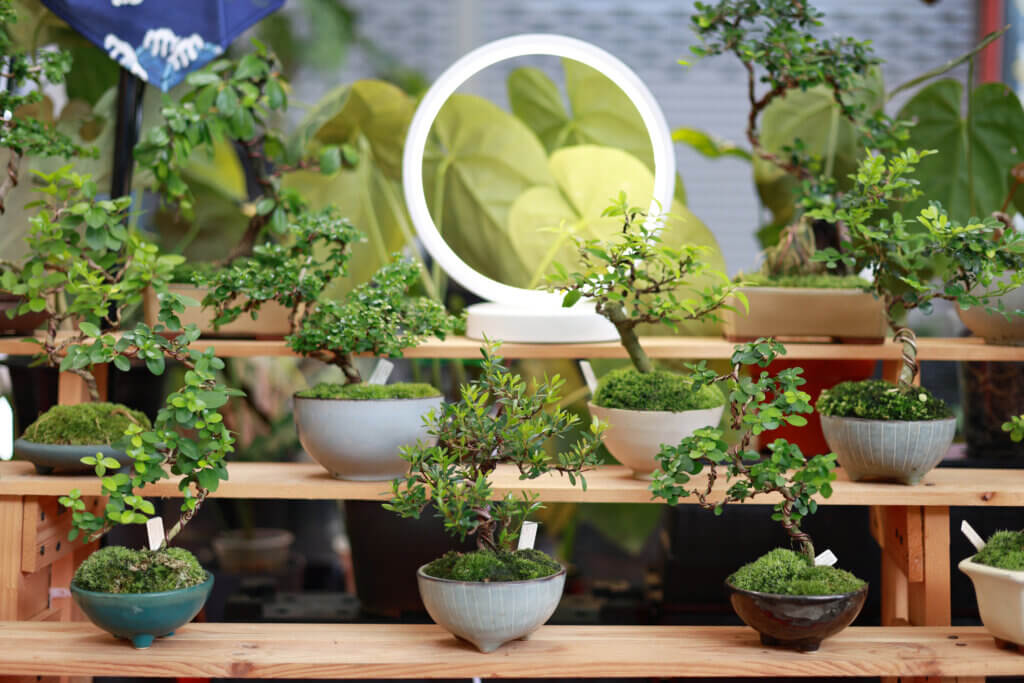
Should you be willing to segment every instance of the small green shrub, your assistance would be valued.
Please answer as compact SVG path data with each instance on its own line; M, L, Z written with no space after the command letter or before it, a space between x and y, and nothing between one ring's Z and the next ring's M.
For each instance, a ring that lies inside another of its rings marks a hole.
M739 275L736 281L742 281L745 285L757 287L812 288L823 289L853 289L864 290L870 283L855 275L808 274L769 275L762 273L753 273Z
M843 382L823 392L815 406L822 415L885 420L932 420L946 418L952 414L947 405L924 387L913 387L909 392L882 380L871 379L867 380Z
M342 384L322 382L311 388L296 393L297 398L325 399L369 400L382 399L414 399L441 396L440 392L431 385L423 383L398 383L386 385L364 384Z
M679 412L689 410L713 408L724 405L725 398L721 390L715 385L705 385L694 391L692 377L663 370L642 373L630 367L613 370L603 377L594 398L594 403L600 407L633 410Z
M1024 570L1024 531L1005 531L997 531L988 541L984 548L973 557L973 561L979 564L1015 571Z
M119 404L101 402L54 406L41 416L24 431L22 438L33 443L76 445L110 445L122 438L130 425L137 425L146 430L150 429L150 422L144 413Z
M187 588L201 584L206 580L207 574L193 554L184 548L172 547L157 551L132 549L121 546L108 546L93 553L81 564L74 576L74 585L85 590L110 593L152 593Z
M563 568L557 562L543 552L533 549L524 549L510 552L483 550L466 553L450 551L425 567L424 572L431 577L463 581L494 582L527 580L550 576L559 572Z
M866 583L849 572L834 567L814 566L811 559L804 554L782 548L777 548L739 569L728 578L729 583L742 590L789 595L836 595L857 591Z

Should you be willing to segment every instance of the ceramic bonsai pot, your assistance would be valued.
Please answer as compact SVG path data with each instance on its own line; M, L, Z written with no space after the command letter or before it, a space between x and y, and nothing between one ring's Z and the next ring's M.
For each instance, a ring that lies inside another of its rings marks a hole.
M294 396L294 416L301 444L311 457L338 479L380 481L405 476L409 464L400 458L399 452L401 447L415 444L418 440L426 442L430 438L422 418L431 411L442 406L443 396L405 399L338 399L304 398Z
M989 313L982 307L973 307L967 310L957 307L958 315L961 321L975 336L984 338L987 343L1017 345L1024 343L1024 316L1014 315L1012 311L1024 309L1024 286L995 299L1001 302L1007 312L1011 313L1009 319L998 313Z
M789 287L743 287L739 289L749 300L749 313L737 300L730 303L734 310L722 310L724 336L731 341L750 341L762 337L822 337L862 343L881 343L885 338L888 330L883 303L871 294L857 289L803 288Z
M148 648L156 637L170 637L177 629L191 621L200 611L208 598L214 582L213 576L207 572L207 579L202 584L179 590L151 593L106 593L84 590L71 583L72 596L77 605L95 625L119 638L128 639L136 649Z
M956 419L952 417L936 420L908 421L867 419L821 415L822 428L830 449L835 452L839 463L853 481L868 480L892 481L912 485L918 483L923 476L940 462L949 450L956 430Z
M1010 644L1024 646L1024 571L1009 570L976 563L969 557L961 561L958 566L971 580L975 590L980 617L987 630L993 635L998 645L1005 646Z
M631 410L600 407L591 402L588 406L591 414L610 425L603 435L603 440L610 453L622 464L632 469L636 478L647 478L659 467L656 457L662 444L676 444L699 428L718 425L725 406L680 412Z
M81 462L82 457L94 456L98 453L115 459L123 466L131 464L132 460L126 453L106 445L70 445L37 443L18 438L14 443L14 451L17 456L33 464L37 473L44 475L54 473L77 473L92 472L94 468Z
M789 648L804 651L817 650L823 640L843 630L858 616L866 600L868 585L848 594L807 596L775 594L743 590L734 587L727 580L725 584L730 594L730 601L734 610L743 622L759 633L762 644Z
M241 529L224 532L213 539L212 544L220 569L231 574L266 574L277 575L283 573L288 564L290 549L294 541L294 535L289 531L282 529L255 528L247 531Z
M24 297L0 290L0 335L30 335L44 324L48 317L46 311L32 312L16 315L12 318L8 318L8 311L15 310L25 301Z
M245 338L259 338L280 339L291 333L289 309L274 301L269 301L262 304L257 319L253 320L249 314L242 314L235 320L215 330L213 324L214 314L212 309L204 309L200 306L188 306L179 316L183 327L195 323L204 337ZM159 305L155 292L150 287L144 291L144 320L146 324L152 326L158 323ZM170 285L168 290L201 302L208 290L193 285L176 283Z
M557 608L563 592L566 573L564 568L550 576L523 581L499 582L470 582L435 578L424 573L425 564L417 573L420 594L429 615L436 623L457 637L470 642L484 653L492 652L505 643L524 638L545 623Z

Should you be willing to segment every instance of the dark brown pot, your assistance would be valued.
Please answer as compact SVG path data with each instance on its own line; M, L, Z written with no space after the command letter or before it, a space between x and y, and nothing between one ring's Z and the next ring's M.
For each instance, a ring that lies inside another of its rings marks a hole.
M25 300L22 296L0 291L0 335L29 335L42 326L47 319L47 312L31 312L9 318L8 311L17 309Z
M725 584L730 594L730 600L734 610L743 621L758 632L763 645L784 647L804 651L813 651L820 647L821 641L845 629L859 614L865 602L868 589L867 585L855 592L840 595L804 596L773 594L742 590L734 587L727 580Z

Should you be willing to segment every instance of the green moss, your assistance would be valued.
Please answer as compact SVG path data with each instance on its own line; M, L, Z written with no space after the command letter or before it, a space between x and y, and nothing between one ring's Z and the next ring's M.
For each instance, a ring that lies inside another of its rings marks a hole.
M695 393L692 388L692 379L688 376L662 370L642 374L633 368L622 368L608 373L601 380L593 402L600 407L620 409L679 412L688 410L714 408L725 404L725 398L718 386L705 386Z
M822 415L887 420L932 420L950 417L952 413L946 404L923 387L915 387L911 392L903 392L897 386L881 380L870 380L843 382L823 392L815 405Z
M424 570L427 575L439 578L464 581L498 582L526 580L550 576L559 572L563 567L543 552L533 549L525 549L512 552L493 552L484 550L467 553L449 552L426 566Z
M173 547L160 551L130 549L122 546L108 546L93 553L81 564L74 576L74 584L82 589L98 592L117 593L143 593L160 592L185 588L201 584L206 580L206 572L192 553L182 548Z
M62 405L54 406L41 416L24 431L22 438L35 443L73 445L110 445L122 438L129 424L137 424L146 429L150 429L150 421L143 413L120 404L100 402L71 405Z
M856 275L841 276L828 274L793 274L774 276L759 273L741 274L736 277L736 281L741 281L750 286L759 287L812 288L827 289L857 289L862 290L870 283Z
M740 589L767 593L791 595L836 595L857 591L866 583L849 572L834 567L814 566L807 556L787 549L777 548L739 569L728 578L729 583Z
M341 384L321 382L311 388L299 392L295 395L300 398L360 400L389 399L414 399L441 396L440 392L431 385L423 383L398 383L385 385L365 384Z
M988 541L983 549L972 558L976 563L1004 569L1019 571L1024 569L1024 531L1007 531L997 531Z

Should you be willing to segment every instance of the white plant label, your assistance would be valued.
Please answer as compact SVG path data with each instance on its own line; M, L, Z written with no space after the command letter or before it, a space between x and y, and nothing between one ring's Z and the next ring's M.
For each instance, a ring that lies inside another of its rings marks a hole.
M367 381L368 384L377 384L382 385L386 383L394 368L394 364L385 359L379 359L372 373Z
M149 545L149 549L153 551L159 550L164 543L165 535L162 518L158 517L153 517L148 520L146 524Z
M581 360L579 364L583 377L589 390L592 395L596 394L598 383L596 376L589 361Z
M0 397L0 460L10 460L13 456L13 412L11 406L5 397Z
M826 550L814 558L814 566L834 566L838 560L837 556L829 549Z
M538 524L537 522L525 521L522 526L518 541L518 549L533 549L536 539Z
M961 531L977 551L981 551L986 544L984 540L981 537L965 519L961 525Z

